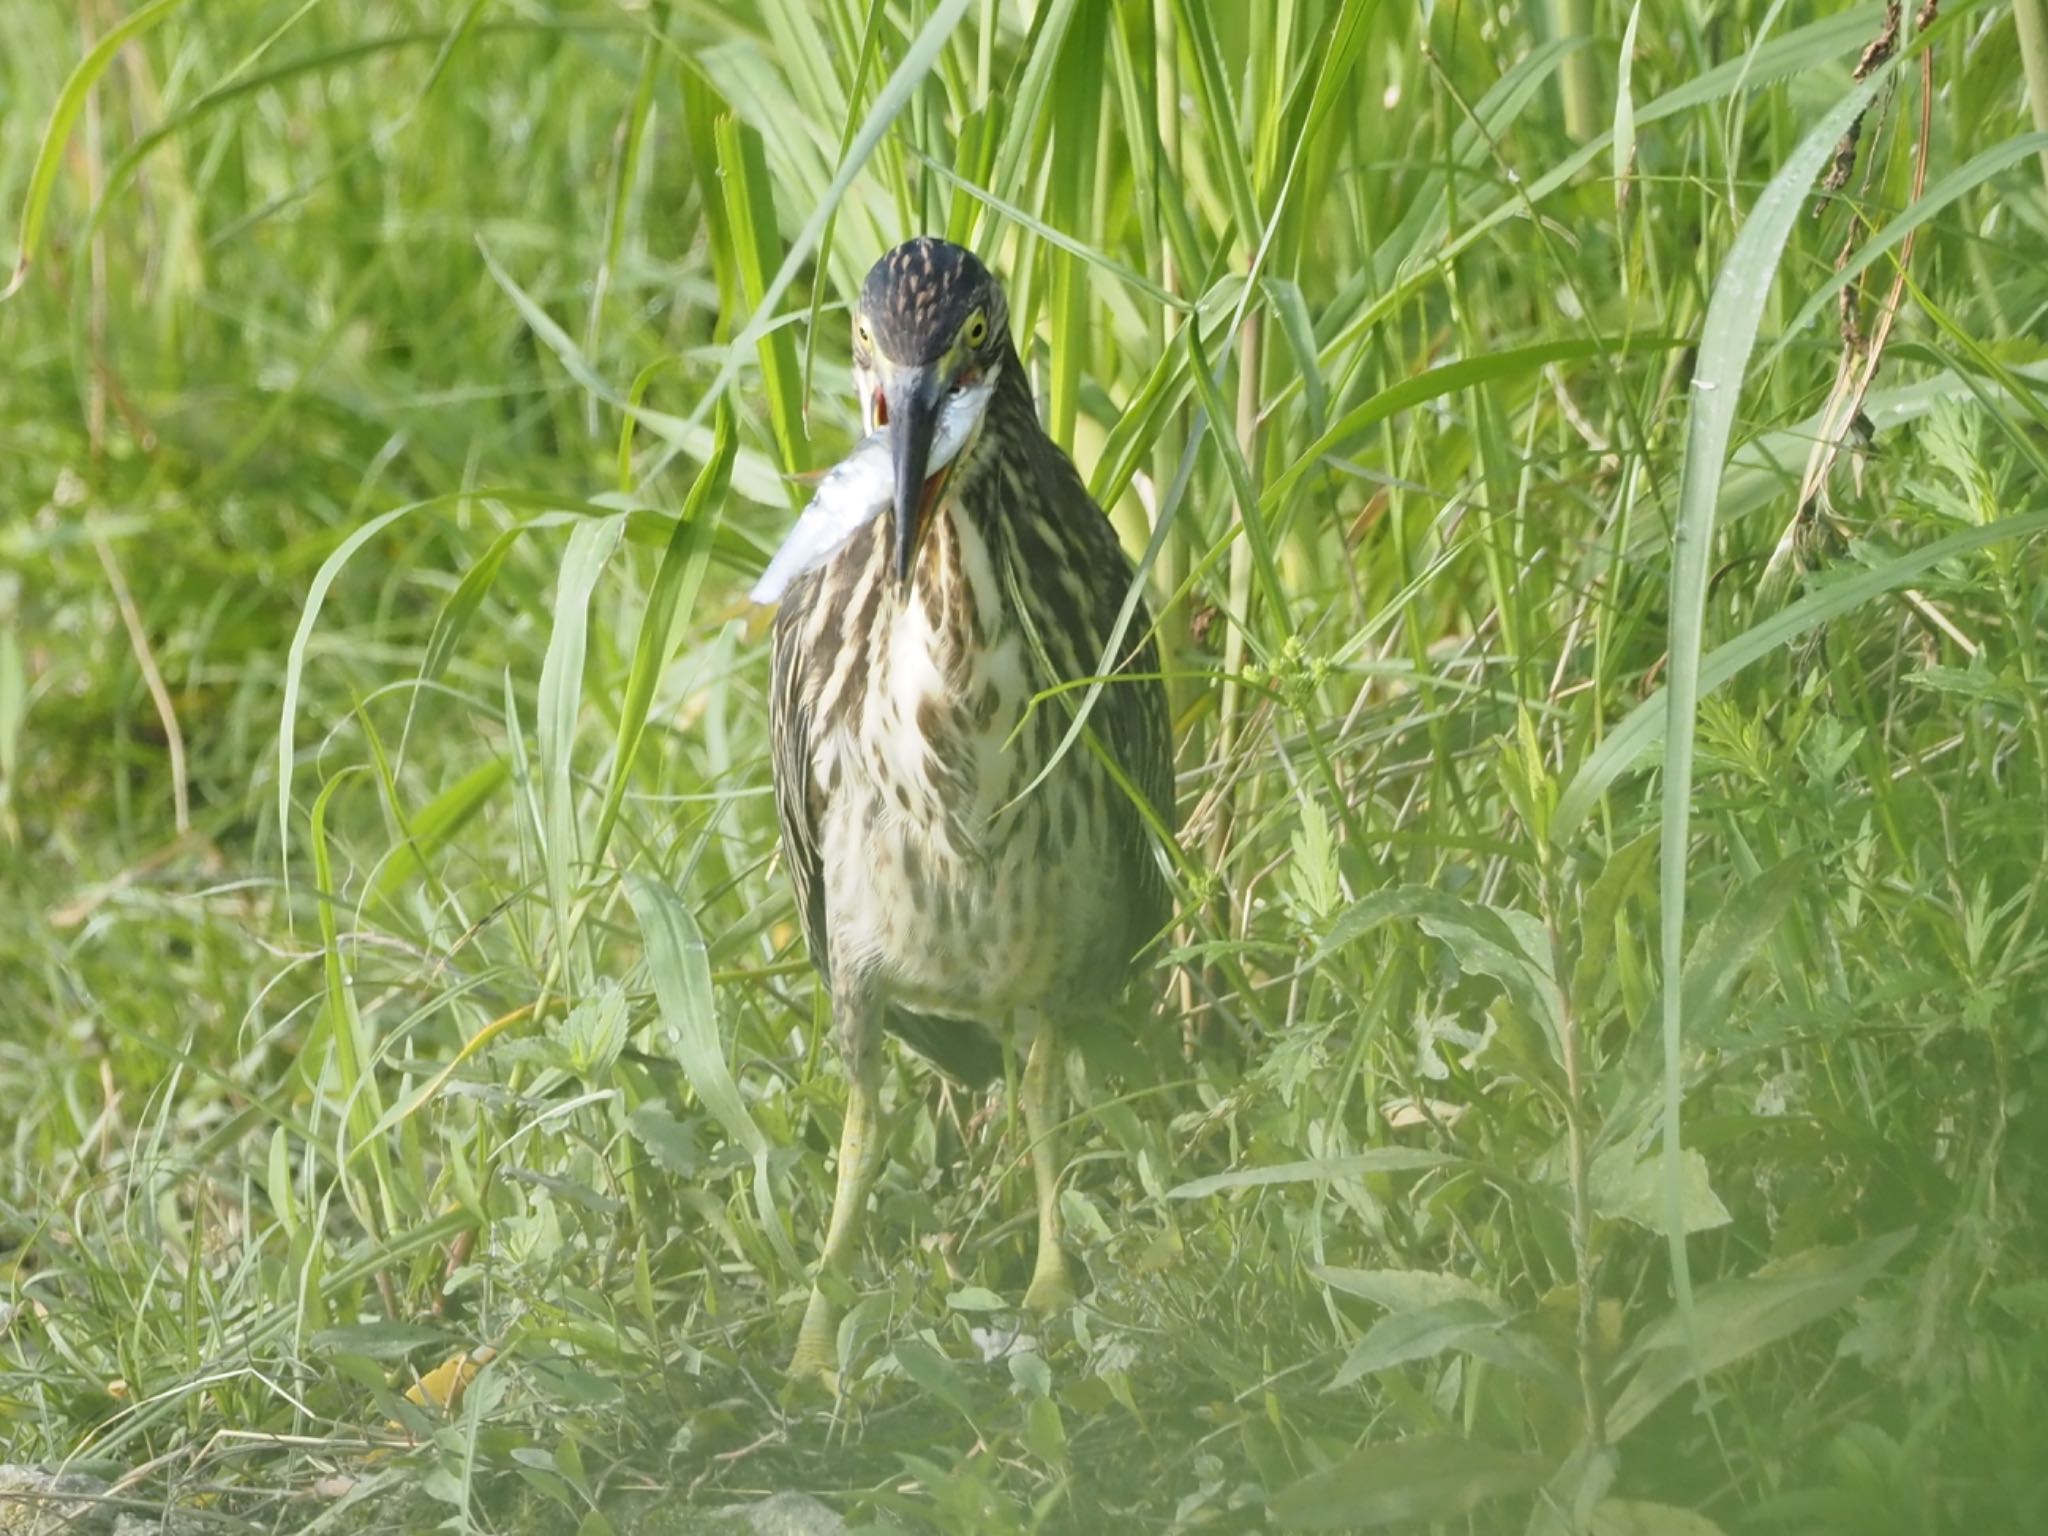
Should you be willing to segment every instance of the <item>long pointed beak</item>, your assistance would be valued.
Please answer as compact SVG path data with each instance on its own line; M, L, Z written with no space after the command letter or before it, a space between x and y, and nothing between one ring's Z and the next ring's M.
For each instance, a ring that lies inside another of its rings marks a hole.
M898 590L907 589L932 498L927 496L931 452L937 423L939 403L938 380L934 368L903 368L883 381L895 478L894 567Z

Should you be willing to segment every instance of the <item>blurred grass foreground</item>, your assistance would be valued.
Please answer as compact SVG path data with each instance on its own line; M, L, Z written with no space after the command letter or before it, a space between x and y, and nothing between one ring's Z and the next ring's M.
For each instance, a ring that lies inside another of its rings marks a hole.
M1554 0L1522 6L1353 0L476 0L10 0L0 18L0 242L21 255L0 322L0 1453L0 1531L34 1528L23 1476L68 1476L80 1530L655 1532L780 1491L827 1525L875 1531L2016 1532L2048 1529L2048 638L2048 22L2042 1ZM785 1400L779 1377L828 1202L844 1084L776 860L765 740L766 620L742 596L820 470L854 440L846 308L869 261L919 230L971 243L1005 279L1042 414L1142 561L1178 719L1179 913L1131 1036L1076 1058L1062 1197L1082 1301L1016 1336L1033 1233L1018 1117L890 1055L889 1158L845 1311L837 1400Z

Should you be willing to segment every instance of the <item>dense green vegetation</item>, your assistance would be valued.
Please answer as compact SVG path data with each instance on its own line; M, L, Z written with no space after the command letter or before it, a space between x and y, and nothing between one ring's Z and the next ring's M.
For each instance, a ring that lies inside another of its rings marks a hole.
M1175 0L647 0L613 5L13 0L0 23L0 202L25 263L0 327L0 1459L135 1473L129 1496L204 1510L211 1529L630 1530L651 1489L701 1503L797 1487L878 1528L965 1532L1394 1527L1467 1531L2020 1531L2048 1525L2048 991L2041 897L2048 870L2048 103L2040 0L1898 8L1752 0L1560 0L1555 7ZM1065 1204L1084 1301L1005 1354L1033 1235L1021 1124L892 1055L891 1151L846 1327L841 1398L782 1397L779 1375L824 1220L843 1088L775 856L765 739L766 621L741 596L818 470L851 442L846 303L876 253L924 228L972 241L1006 278L1045 414L1146 566L1180 719L1179 920L1120 1037L1077 1058ZM472 1349L492 1359L449 1414L418 1379Z

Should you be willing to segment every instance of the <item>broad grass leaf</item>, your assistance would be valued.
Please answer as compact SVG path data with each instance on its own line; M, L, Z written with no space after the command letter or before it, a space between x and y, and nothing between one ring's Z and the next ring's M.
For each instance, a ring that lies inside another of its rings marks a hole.
M1612 134L1617 219L1621 218L1628 196L1636 153L1636 133L1632 83L1632 72L1642 0L1635 0L1624 28L1617 65L1616 94Z
M626 1129L664 1171L682 1178L693 1178L701 1170L702 1156L693 1120L680 1120L666 1105L646 1102L634 1110L626 1121Z
M391 901L415 878L427 872L431 860L449 844L509 778L509 768L504 759L492 757L443 790L410 820L408 838L387 857L371 883L370 896L374 900Z
M655 1037L663 1050L678 1063L702 1104L719 1121L730 1138L753 1154L767 1150L767 1140L747 1109L729 1067L717 1025L713 987L706 942L689 908L666 884L642 872L629 872L625 878L628 896L640 926L648 969L661 1020Z
M569 1070L593 1085L606 1079L624 1047L627 1033L625 992L614 981L596 997L577 1004L553 1031Z
M1846 94L1804 138L1757 199L1720 269L1703 322L1693 376L1672 545L1668 629L1667 733L1662 768L1660 835L1660 948L1665 986L1661 1025L1666 1229L1673 1288L1681 1315L1690 1316L1693 1301L1686 1244L1680 1143L1682 1104L1683 988L1670 985L1671 977L1682 977L1696 728L1707 593L1720 485L1750 357L1788 236L1823 165L1890 75L1890 67L1880 67Z
M1327 389L1318 359L1311 317L1299 285L1290 280L1267 274L1259 279L1270 310L1277 320L1303 382L1307 426L1312 438L1320 439L1327 428Z
M400 1360L422 1347L447 1344L451 1337L448 1331L438 1327L402 1321L381 1321L370 1323L338 1326L317 1330L309 1342L316 1352L353 1354L380 1361Z
M996 1312L1010 1310L1010 1304L995 1292L981 1286L964 1286L946 1295L946 1304L951 1310L975 1313Z
M1729 1009L1738 982L1760 949L1779 929L1802 887L1802 877L1814 862L1808 856L1795 856L1774 866L1740 888L1704 925L1687 954L1682 980L1684 1016L1695 1044L1701 1043L1718 1030Z
M1232 1171L1183 1183L1167 1191L1168 1199L1190 1199L1235 1189L1355 1178L1373 1174L1414 1171L1445 1166L1459 1161L1446 1154L1408 1147L1385 1147L1354 1154Z
M15 293L25 280L40 241L50 199L64 162L69 136L94 87L125 44L164 20L184 0L155 0L115 23L74 67L59 93L26 185L21 218L20 248L11 278L0 294L1 301Z
M1579 904L1579 919L1576 925L1580 952L1571 979L1571 995L1580 1010L1590 1006L1614 953L1615 920L1629 894L1650 867L1657 846L1655 833L1646 831L1607 855L1597 878L1585 890Z
M1379 1320L1354 1346L1330 1384L1330 1391L1346 1387L1365 1375L1413 1361L1430 1358L1458 1346L1473 1333L1493 1331L1503 1326L1504 1318L1487 1301L1471 1297L1457 1297L1416 1310L1394 1312Z
M555 941L565 962L573 957L572 893L575 872L580 865L580 828L575 815L572 759L577 718L580 714L591 594L624 530L623 514L579 524L573 529L562 560L550 632L539 681L535 721L537 763L542 811L541 853L549 900L555 916Z
M461 638L497 578L513 546L528 531L529 525L522 522L502 530L464 573L460 582L437 614L418 675L425 682L437 681L445 672L454 655ZM408 727L414 712L408 707Z
M1626 1220L1654 1232L1665 1229L1665 1177L1661 1157L1639 1160L1632 1145L1621 1144L1608 1148L1595 1158L1588 1173L1588 1197L1596 1214L1612 1220ZM1711 1187L1707 1162L1695 1148L1682 1148L1681 1214L1687 1234L1725 1226L1733 1219Z
M1503 1318L1510 1310L1493 1291L1462 1276L1442 1272L1392 1269L1369 1270L1312 1264L1308 1271L1314 1278L1336 1290L1397 1312L1436 1307L1454 1301L1476 1301Z
M952 1408L971 1423L973 1415L973 1397L967 1382L950 1360L921 1340L912 1338L899 1341L892 1353L897 1364L907 1377L926 1393Z
M1281 1528L1296 1530L1354 1529L1454 1519L1493 1499L1528 1493L1544 1484L1552 1464L1539 1457L1506 1451L1451 1435L1426 1435L1360 1449L1342 1462L1309 1476L1276 1494L1270 1511Z
M781 1221L767 1167L770 1143L748 1110L728 1064L718 1030L708 952L703 935L685 903L664 883L643 873L631 872L624 878L628 896L638 920L660 1016L657 1040L681 1068L699 1099L733 1141L751 1154L754 1165L754 1195L763 1230L780 1260L794 1273L802 1268Z
M643 736L655 689L673 657L683 624L693 609L710 556L736 451L736 430L730 402L721 402L714 418L714 447L691 488L665 549L643 611L619 714L610 780L591 848L591 859L601 859L609 843Z
M1406 917L1449 946L1462 970L1495 978L1530 1019L1546 1027L1554 1044L1562 1027L1563 1006L1543 955L1531 953L1527 937L1498 910L1469 902L1432 887L1410 885L1374 892L1338 915L1318 951L1324 957L1389 920Z
M1704 1286L1695 1294L1691 1330L1698 1354L1690 1347L1683 1317L1676 1308L1643 1332L1624 1354L1614 1375L1626 1378L1608 1410L1607 1428L1617 1441L1695 1377L1695 1360L1701 1374L1721 1370L1842 1307L1863 1290L1912 1241L1912 1228L1845 1247L1811 1249L1750 1276Z

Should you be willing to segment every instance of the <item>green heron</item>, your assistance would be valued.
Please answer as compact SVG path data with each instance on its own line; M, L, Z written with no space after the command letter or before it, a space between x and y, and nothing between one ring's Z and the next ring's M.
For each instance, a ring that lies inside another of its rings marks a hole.
M884 255L865 278L854 326L853 365L868 430L887 426L894 485L892 506L785 594L775 623L770 713L781 838L811 959L827 989L850 1086L820 1271L843 1276L852 1261L881 1154L880 1037L885 1028L957 1076L986 1081L999 1061L998 1032L1012 1030L1026 1053L1020 1090L1036 1188L1038 1241L1026 1308L1053 1311L1073 1298L1059 1231L1057 1145L1063 1030L1102 1018L1169 917L1168 886L1146 827L1174 828L1171 730L1143 608L1079 739L1054 763L1081 689L1031 703L1050 688L1098 676L1133 568L1069 458L1041 429L999 284L971 252L936 238L918 238ZM831 1302L814 1284L790 1372L833 1379L837 1350ZM963 449L942 467L932 464L935 426L947 408L981 411Z

